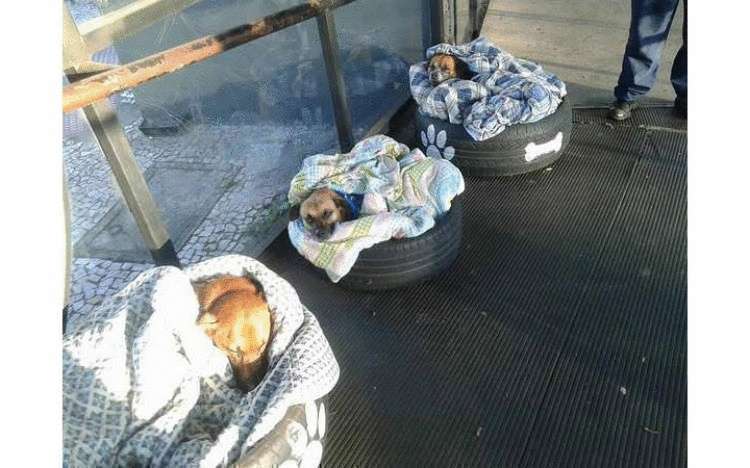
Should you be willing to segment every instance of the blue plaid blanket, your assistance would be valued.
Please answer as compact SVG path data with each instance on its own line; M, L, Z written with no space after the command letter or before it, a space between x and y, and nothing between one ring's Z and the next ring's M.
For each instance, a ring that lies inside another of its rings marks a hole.
M466 130L475 140L480 141L496 136L509 125L535 122L555 112L562 99L567 93L565 84L553 74L544 72L541 66L527 60L515 58L510 54L496 47L486 39L481 37L469 43L457 46L444 43L428 48L426 52L426 61L412 65L409 71L411 92L422 113L455 124L463 124ZM428 60L435 54L446 54L453 55L465 62L475 75L471 80L452 79L432 87L427 71Z

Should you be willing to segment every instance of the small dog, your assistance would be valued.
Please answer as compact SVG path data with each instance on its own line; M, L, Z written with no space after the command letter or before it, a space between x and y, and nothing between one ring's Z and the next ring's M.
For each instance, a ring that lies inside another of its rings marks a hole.
M239 387L245 391L249 391L259 383L265 371L267 364L266 350L271 336L271 316L262 286L256 280L244 277L220 276L194 285L200 306L200 313L196 323L208 336L217 348L226 354L229 360Z
M361 206L363 196L355 194L351 195L341 193L329 188L323 188L313 191L299 206L291 207L288 218L293 221L301 217L306 229L307 229L320 240L326 240L333 234L336 224L356 219L359 215L359 210Z
M470 79L472 75L467 64L454 56L446 54L436 54L429 59L428 68L428 75L433 86L437 86L441 83L450 79Z

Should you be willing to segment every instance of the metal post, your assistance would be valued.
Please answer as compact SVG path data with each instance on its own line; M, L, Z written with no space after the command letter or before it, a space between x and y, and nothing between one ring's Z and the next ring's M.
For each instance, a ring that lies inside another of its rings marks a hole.
M344 82L341 69L340 53L332 10L324 10L317 18L318 30L324 58L336 125L339 139L340 149L344 153L350 151L354 144L351 113L348 104Z
M113 173L127 205L154 260L157 265L167 265L180 266L175 248L145 179L136 161L115 111L106 99L82 108Z
M477 0L469 0L468 13L468 28L469 30L467 35L469 40L473 40L478 37L478 33L479 29L477 19L478 8L478 4Z
M455 28L456 24L455 17L455 0L433 0L433 8L434 6L433 18L435 29L436 42L450 43L455 44L456 40L456 33Z
M180 267L180 262L163 220L141 171L137 164L132 150L117 116L109 101L105 99L84 107L83 111L114 175L121 192L130 211L134 218L147 247L157 265L171 265ZM89 59L84 43L66 6L64 12L64 40L66 63L83 63ZM78 75L77 66L72 66L64 71L69 78L75 80Z
M479 0L479 4L477 8L476 19L476 37L480 36L482 30L485 17L489 6L490 0Z

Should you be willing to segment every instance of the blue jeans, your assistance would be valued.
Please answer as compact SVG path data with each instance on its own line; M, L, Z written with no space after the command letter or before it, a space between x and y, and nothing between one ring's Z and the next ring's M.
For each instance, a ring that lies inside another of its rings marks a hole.
M629 36L623 60L622 70L614 93L617 100L630 102L647 93L653 86L656 80L662 51L680 0L631 0L631 20ZM678 99L687 99L687 0L683 0L684 12L683 43L675 58L671 73L671 80Z

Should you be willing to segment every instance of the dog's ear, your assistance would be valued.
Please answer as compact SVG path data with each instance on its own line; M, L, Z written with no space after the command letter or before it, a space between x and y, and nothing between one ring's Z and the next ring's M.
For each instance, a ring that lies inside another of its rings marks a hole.
M295 206L290 207L288 211L288 213L289 221L293 221L297 220L300 216L300 205L293 205Z
M265 302L267 302L267 301L264 289L262 283L254 277L250 276L246 276L246 277L254 286L256 290L256 294Z
M340 213L341 217L340 215L341 220L350 220L352 216L349 206L344 199L339 196L333 197L333 201Z
M206 312L200 315L197 320L196 323L204 332L210 335L214 331L218 328L218 323L217 318L214 314Z
M471 72L469 66L463 61L458 58L454 57L455 65L456 66L457 78L464 79L469 79L471 76Z

